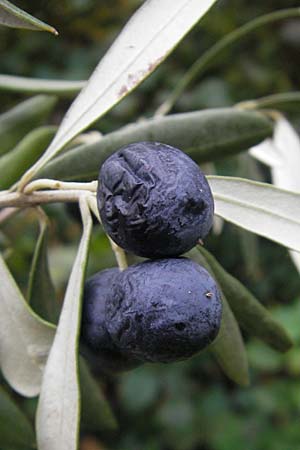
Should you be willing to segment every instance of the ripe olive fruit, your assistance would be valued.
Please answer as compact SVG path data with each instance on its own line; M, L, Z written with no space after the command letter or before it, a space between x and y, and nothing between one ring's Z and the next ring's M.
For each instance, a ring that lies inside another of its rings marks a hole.
M114 288L114 281L120 272L117 268L103 270L97 273L86 281L84 289L82 313L81 334L81 343L83 346L83 354L90 360L96 371L107 373L117 373L131 369L142 364L140 361L122 354L112 340L107 330L105 316L106 303L110 293Z
M197 165L192 159L180 150L165 144L154 142L138 142L122 148L116 152L105 161L100 170L97 196L99 213L106 232L117 244L126 250L141 256L152 258L169 257L177 256L188 251L201 239L207 235L212 225L214 208L214 204L212 194L206 178Z
M129 357L151 362L170 362L186 359L208 346L216 337L220 327L222 308L219 290L211 275L201 266L186 258L172 258L144 262L131 266L116 277L114 288L110 290L106 304L106 327L114 344L121 352Z

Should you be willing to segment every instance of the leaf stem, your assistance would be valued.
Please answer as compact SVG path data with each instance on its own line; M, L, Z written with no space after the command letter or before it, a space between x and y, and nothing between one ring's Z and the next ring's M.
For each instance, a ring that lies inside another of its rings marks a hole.
M29 194L35 191L44 189L67 190L83 190L85 191L96 192L98 183L97 181L88 182L82 183L84 182L63 182L58 180L48 179L40 179L32 182L27 185L24 190L24 194Z
M252 100L244 101L237 104L235 106L245 109L264 109L273 108L286 111L291 111L295 110L299 111L300 98L300 94L299 90L294 92L288 92L275 94L267 96Z
M195 61L195 62L185 74L167 99L156 111L155 116L162 116L167 114L173 107L180 96L190 83L197 77L202 74L218 55L224 52L230 45L235 43L248 34L257 29L273 22L283 20L288 18L300 16L300 8L288 8L290 9L285 9L261 16L247 23L228 34L205 52L202 56Z
M71 202L78 202L80 198L85 192L81 190L58 190L54 191L48 190L44 190L46 191L34 192L29 194L25 194L22 192L16 192L5 194L0 193L0 208L5 207L14 207L21 208L33 206L50 203ZM89 195L93 195L92 193Z
M38 218L40 228L40 232L42 232L44 228L48 227L50 223L50 222L49 218L44 210L39 206L35 207L37 208L34 208Z
M20 92L26 94L54 94L60 97L73 97L88 83L84 80L80 81L53 80L41 79L7 75L0 75L0 91Z
M0 224L2 224L4 223L11 218L11 217L19 212L19 208L15 207L6 207L8 208L1 209L0 214Z
M117 259L118 266L121 271L125 270L128 266L126 255L123 249L120 247L108 236L109 241L111 245L113 251L115 255L116 261Z
M125 270L128 266L126 255L123 249L116 244L109 236L107 236L108 238L118 264L118 266L121 271ZM95 215L100 223L101 223L101 219L99 213L96 203L96 198L94 197L89 197L88 200L89 206L92 211Z

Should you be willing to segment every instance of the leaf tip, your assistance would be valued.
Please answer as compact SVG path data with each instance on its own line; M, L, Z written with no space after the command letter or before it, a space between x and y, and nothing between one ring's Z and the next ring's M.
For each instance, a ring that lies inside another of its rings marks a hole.
M278 351L282 353L285 353L292 349L294 346L294 342L290 335L285 331L285 332L284 336L281 336L281 341L276 343L278 344L275 346L273 342L273 344L274 348Z
M50 30L49 31L56 36L60 35L59 34L59 33L54 27L50 27Z

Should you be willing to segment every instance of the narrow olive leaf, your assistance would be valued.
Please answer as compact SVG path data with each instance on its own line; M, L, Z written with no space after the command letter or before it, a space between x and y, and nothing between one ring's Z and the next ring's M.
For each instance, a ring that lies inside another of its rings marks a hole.
M224 295L222 297L223 306L221 327L218 335L215 341L211 344L209 348L223 371L231 380L240 385L245 386L249 385L249 375L247 354L239 326Z
M298 135L291 125L283 116L280 116L276 122L273 139L268 139L261 144L251 148L249 151L250 155L269 166L270 166L273 183L276 187L289 190L300 193L300 181L298 171L300 164L300 140ZM299 272L300 272L300 252L290 251L290 255Z
M199 163L210 161L220 157L224 157L247 149L255 142L257 143L272 135L273 131L272 123L262 114L251 111L245 111L232 108L215 109L178 114L147 120L141 123L134 124L124 127L117 131L106 135L97 143L89 145L84 145L67 152L51 161L38 175L39 177L64 179L68 180L79 179L91 179L97 177L101 165L105 159L115 151L124 145L139 141L153 141L162 142L180 148L188 154Z
M99 383L96 382L83 358L79 358L79 367L80 389L82 412L82 416L81 421L85 429L85 430L97 432L103 430L113 430L117 428L117 423L109 404L100 389Z
M237 234L238 242L241 252L242 260L245 267L245 272L248 277L256 277L259 273L261 268L260 259L260 244L258 236L243 229L237 228L236 230Z
M260 271L260 257L259 252L260 248L259 237L255 234L247 231L241 228L236 228L235 231L238 239L243 262L247 276L254 278L257 276ZM262 174L258 167L258 163L254 159L250 157L248 153L245 153L238 155L238 172L240 177L245 178L249 178L258 181L264 181Z
M213 271L214 275L222 290L234 314L242 328L250 334L256 336L275 349L284 352L290 349L293 343L287 332L281 324L275 320L266 308L262 306L259 302L250 292L245 286L227 272L225 270L210 253L200 246L197 249L202 257L202 261L207 261Z
M280 116L275 125L273 139L269 139L261 144L251 148L249 152L251 156L252 156L271 167L272 179L273 182L276 187L297 192L300 192L300 181L297 168L300 167L300 140L296 132L287 120L282 116ZM270 155L274 156L271 159Z
M200 77L212 64L222 60L226 51L236 43L240 41L251 33L259 28L268 26L268 24L294 17L300 17L300 12L299 8L290 8L276 11L257 17L231 32L226 34L222 39L218 41L199 57L182 77L180 77L179 81L172 93L162 105L158 109L157 114L167 114L175 104L177 100L191 82Z
M59 305L56 300L56 295L49 269L48 254L47 252L48 248L48 226L44 221L41 225L40 234L35 249L30 272L29 285L27 299L33 310L41 317L49 322L56 323L59 315Z
M55 331L51 325L41 319L33 312L24 299L6 265L0 254L0 343L0 364L3 375L12 388L22 395L30 397L36 396L39 393L44 366L52 343Z
M38 126L47 118L53 109L57 101L55 96L38 95L24 101L8 111L0 115L0 155L1 155L12 149L29 131Z
M36 423L37 438L39 450L55 450L60 449L77 450L80 412L80 398L78 374L78 338L80 326L81 308L81 301L86 264L87 264L89 243L92 227L92 221L86 200L82 197L80 204L84 227L79 247L69 280L59 321L53 344L45 368L37 412Z
M289 251L290 255L291 258L294 263L294 264L297 269L299 273L300 271L300 253L292 250Z
M246 101L239 104L240 106L248 108L263 109L274 109L282 111L290 112L294 112L298 113L300 106L300 94L299 90L294 92L287 92L263 97L253 100Z
M12 92L28 94L50 94L66 98L72 97L76 95L88 82L84 80L76 81L56 80L32 78L15 76L7 75L0 75L0 91Z
M0 190L7 189L15 183L27 169L31 167L45 150L55 135L56 127L52 126L42 126L30 132L19 142L15 148L0 158L0 171L1 175L0 182Z
M273 139L269 138L260 143L260 144L250 148L249 153L252 157L256 158L259 161L273 168L273 167L280 166L282 165L282 161L278 153L278 151L274 145Z
M175 2L171 0L146 0L126 25L107 53L102 59L89 80L87 85L75 100L69 109L52 143L45 154L33 168L25 175L21 185L25 183L72 139L103 115L151 74L162 61L171 53L173 49L217 0L179 0Z
M58 34L57 30L51 26L37 19L11 3L6 0L0 0L0 24L6 26L14 28L18 28L34 30L39 31L46 31L52 33L56 35Z
M252 232L267 238L296 251L300 251L300 193L291 192L277 188L271 185L233 177L226 177L210 176L208 179L215 201L215 213L230 222Z
M222 297L222 302L223 306L222 313L222 318L220 330L215 340L209 347L209 349L213 354L224 373L233 381L240 385L245 386L249 384L249 375L247 354L239 326L233 314L226 298L222 290L221 286L216 278L213 268L205 258L195 249L188 252L187 256L204 267L216 280L219 285Z
M1 448L21 447L22 449L27 448L35 448L35 437L32 425L19 406L0 385L0 442Z

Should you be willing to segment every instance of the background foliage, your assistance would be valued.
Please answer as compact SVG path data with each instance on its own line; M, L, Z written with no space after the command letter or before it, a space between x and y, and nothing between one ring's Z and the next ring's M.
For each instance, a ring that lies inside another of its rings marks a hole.
M120 430L109 433L82 425L82 450L104 449L123 450L231 450L245 447L249 450L284 449L300 450L300 430L299 425L300 403L299 363L300 343L299 319L300 307L300 286L299 277L285 249L273 243L226 224L220 235L213 235L207 239L206 246L218 259L228 271L244 283L274 314L287 327L297 343L294 349L284 355L277 354L259 342L245 336L251 369L251 385L247 388L240 388L228 381L208 354L198 356L187 362L167 366L159 365L147 365L116 379L99 377L99 381L112 405L120 425ZM52 0L48 1L27 0L15 3L41 19L53 24L61 32L59 39L49 35L0 28L1 73L38 77L69 79L86 79L122 25L141 1ZM231 105L241 101L281 92L297 90L299 83L298 57L300 40L300 20L291 19L284 22L264 27L224 53L214 65L182 95L173 111L190 111L196 109ZM149 117L190 66L204 51L229 32L258 15L282 8L298 6L298 2L289 0L272 0L247 2L243 0L221 0L189 35L171 56L146 82L102 119L99 128L103 132L115 130L140 116ZM80 226L69 211L62 205L46 207L51 219L50 234L50 265L58 299L62 298L80 234ZM18 216L7 224L0 235L0 246L7 248L7 261L24 293L28 287L28 273L38 232L35 216L29 211ZM218 174L243 176L259 180L270 181L268 170L243 155L220 160L214 168ZM108 242L98 226L98 232L93 233L88 274L116 264ZM16 104L24 96L1 93L1 112ZM36 400L24 400L13 394L32 421L36 405ZM69 100L61 100L51 118L51 124L58 124L68 104ZM300 110L288 115L295 125L299 127ZM2 385L4 392L8 388L3 380ZM0 427L6 426L1 420L0 407Z

